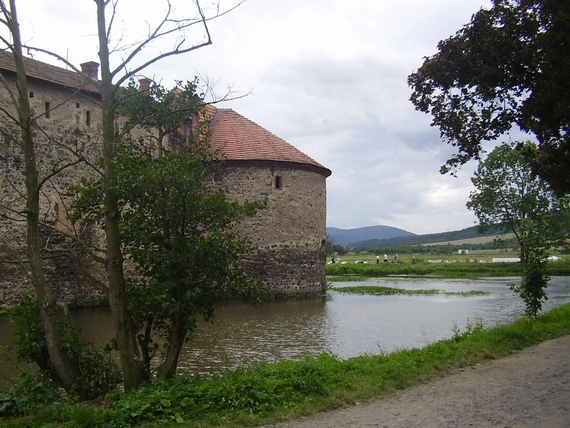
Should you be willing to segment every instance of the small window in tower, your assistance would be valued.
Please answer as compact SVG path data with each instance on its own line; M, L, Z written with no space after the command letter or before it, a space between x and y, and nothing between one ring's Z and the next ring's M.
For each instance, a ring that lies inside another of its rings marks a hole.
M34 98L34 92L30 91L29 94L29 98Z
M283 185L282 181L282 177L280 176L275 176L275 188L278 189L282 189L282 185Z
M80 104L78 103L76 103L76 108L80 108Z
M90 127L91 125L91 116L90 111L86 111L86 126Z
M51 115L50 102L45 102L45 116L48 120L49 119Z

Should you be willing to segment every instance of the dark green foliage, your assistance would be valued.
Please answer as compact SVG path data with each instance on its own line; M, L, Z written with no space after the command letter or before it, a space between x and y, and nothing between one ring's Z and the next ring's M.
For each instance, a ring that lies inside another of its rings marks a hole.
M218 185L218 174L222 174L223 159L209 145L209 122L204 120L199 121L202 105L202 95L196 93L196 81L170 90L154 85L143 91L131 84L122 94L122 112L129 117L125 132L135 123L158 132L156 142L134 141L125 135L112 160L118 184L114 191L118 201L119 235L123 252L136 268L136 273L127 280L128 308L136 330L146 378L150 378L153 359L159 360L157 377L174 376L180 350L189 333L193 332L198 316L211 321L216 304L222 299L238 296L250 301L259 300L262 284L249 278L243 260L255 250L249 239L237 232L240 221L263 207L264 201L231 202L224 189ZM106 219L103 207L103 178L84 183L74 203L75 218L102 225ZM179 131L184 125L192 128L191 135L181 135Z
M327 233L326 237L325 250L327 256L334 254L334 252L332 248L333 242L333 240L329 234Z
M483 142L497 140L515 127L534 136L539 144L538 156L528 156L533 168L560 195L570 193L570 87L567 76L570 65L570 3L566 0L494 0L491 8L479 10L468 24L451 37L438 43L438 53L425 59L423 65L408 77L408 83L413 89L411 100L417 109L432 116L432 126L439 127L443 140L457 148L457 152L441 169L442 173L452 172L471 159L479 159Z
M505 232L513 232L522 251L521 260L525 259L524 249L519 234L520 221L528 218L532 224L539 223L544 216L549 215L551 225L550 232L558 232L558 237L550 233L548 238L554 240L566 236L569 215L566 200L557 198L555 194L543 180L533 174L530 167L524 158L522 152L537 152L536 144L527 141L518 148L514 148L507 144L502 144L489 153L485 160L481 161L471 180L476 190L471 192L466 206L474 211L480 223L479 228L483 231L493 227Z
M519 293L525 303L526 313L531 317L536 318L542 307L542 302L548 300L545 289L550 278L547 274L546 266L547 262L546 242L544 230L548 227L544 224L542 228L537 228L533 222L526 220L521 223L521 241L525 248L524 273L521 285L511 287L515 292Z
M480 226L483 230L492 226L511 232L516 236L519 252L519 256L524 268L522 285L512 286L513 290L519 293L525 302L527 315L535 317L542 307L542 301L546 299L545 289L549 279L546 273L547 249L558 242L564 241L567 237L569 220L568 197L559 199L543 180L534 175L524 157L523 152L537 154L536 144L527 141L516 149L505 143L495 148L479 165L472 180L476 190L471 192L467 206L474 211L480 222Z
M13 388L7 393L0 393L0 417L5 416L19 416L29 414L39 408L47 406L60 398L57 389L59 385L46 375L44 371L40 371L38 374L32 375L21 373L18 385Z
M28 295L24 295L21 304L14 307L10 314L9 323L13 330L14 334L18 339L9 347L15 350L19 362L31 362L37 364L41 370L50 372L50 378L57 378L56 372L51 372L52 368L48 352L44 334L41 328L39 309L39 302Z
M336 244L334 244L332 245L331 254L345 255L347 252L347 250L342 245Z
M260 284L250 280L241 262L242 258L253 251L250 241L237 233L234 228L244 216L252 215L263 204L256 202L242 204L229 201L223 189L211 190L209 184L216 162L206 146L181 149L178 153L167 153L158 158L153 158L144 149L125 145L116 158L122 207L121 235L126 253L135 263L141 279L130 282L129 293L130 307L137 327L147 332L139 336L145 360L149 363L153 352L153 340L148 333L151 329L172 343L174 334L184 335L194 330L198 314L207 320L212 319L215 306L221 299L236 296L255 299ZM173 331L178 326L179 332Z
M121 91L121 100L119 105L120 113L129 119L124 126L124 131L129 131L136 126L142 127L147 130L152 145L156 146L158 153L162 155L164 148L165 138L168 138L169 151L177 152L186 146L186 138L179 133L181 126L192 124L196 122L198 113L204 106L204 94L198 92L198 78L186 82L176 81L176 87L169 89L150 81L148 88L141 88L132 79L128 86Z
M41 388L45 388L44 394L50 396L57 395L56 391L60 384L57 374L53 368L48 352L44 334L40 326L38 301L28 296L24 296L23 302L12 310L9 321L15 335L18 339L7 348L15 350L19 362L36 363L40 369L37 375L31 376L22 374L20 383L14 390L16 395L27 397L31 395L31 402ZM109 354L110 349L106 348L97 350L80 338L80 331L63 318L63 313L58 322L60 333L64 339L63 344L64 350L71 361L77 362L80 372L74 391L80 398L87 399L102 396L115 387L121 380L119 370Z

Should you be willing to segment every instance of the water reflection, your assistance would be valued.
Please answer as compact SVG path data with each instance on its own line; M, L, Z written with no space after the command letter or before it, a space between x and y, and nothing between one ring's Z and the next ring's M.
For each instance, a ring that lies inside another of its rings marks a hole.
M342 294L331 289L325 297L301 300L270 302L254 307L239 303L226 303L216 311L214 323L200 323L196 335L182 351L180 368L192 372L206 372L264 361L298 358L306 354L313 355L327 350L344 359L368 353L390 352L398 349L418 347L452 336L454 324L464 331L468 318L472 323L480 317L486 326L505 324L524 314L524 302L507 287L520 278L492 278L473 280L457 280L393 278L357 283L337 283L332 286L377 285L408 289L437 289L451 291L484 290L493 294L472 297L450 296L366 296ZM92 309L73 312L74 320L82 327L84 337L99 344L106 343L112 336L112 324L108 309ZM544 310L570 302L570 277L553 277L547 289L549 299L545 305ZM0 321L1 342L5 341L6 322Z
M304 353L315 354L327 349L329 341L328 331L334 328L334 318L328 309L327 297L311 299L266 303L253 307L240 304L226 304L216 312L215 324L202 323L199 327L196 337L190 342L181 355L182 367L192 371L206 371L226 366L231 367L258 361L271 361L298 357Z
M467 322L481 318L486 326L505 324L524 314L524 305L520 298L507 287L509 283L520 281L520 278L491 278L480 280L393 279L368 281L364 283L339 283L332 286L363 285L380 285L407 289L434 288L449 291L484 290L493 294L473 297L447 296L368 296L341 294L331 289L325 298L266 303L254 308L241 304L226 304L216 312L215 324L201 324L196 336L183 351L181 366L187 370L202 372L210 370L249 364L260 361L273 361L285 358L298 358L306 354L314 355L329 350L343 359L368 353L389 352L404 348L419 347L452 336L454 324L464 331ZM556 276L550 283L548 289L549 299L546 303L545 310L570 301L570 278Z

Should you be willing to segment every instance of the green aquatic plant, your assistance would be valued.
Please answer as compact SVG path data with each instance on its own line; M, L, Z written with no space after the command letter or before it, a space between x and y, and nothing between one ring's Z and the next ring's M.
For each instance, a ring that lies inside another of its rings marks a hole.
M458 341L462 338L468 336L475 334L484 330L484 324L483 319L478 316L473 323L470 318L471 317L466 317L466 322L465 329L463 332L456 322L454 322L452 330L454 334L451 340Z
M434 289L415 289L413 290L396 288L379 286L356 286L354 287L334 287L333 290L341 293L367 295L406 295L410 296L415 295L424 295L431 296L435 295L458 296L468 297L492 294L490 292L475 290L464 292L457 292Z

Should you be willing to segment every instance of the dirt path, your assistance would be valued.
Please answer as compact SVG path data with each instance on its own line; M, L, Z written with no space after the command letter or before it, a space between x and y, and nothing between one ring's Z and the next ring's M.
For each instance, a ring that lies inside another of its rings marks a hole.
M388 427L392 428L433 427L497 427L570 428L570 335L562 338L543 343L538 346L526 349L503 359L481 364L449 376L399 393L389 398L374 400L344 409L318 414L295 421L270 426L276 428L335 428Z

